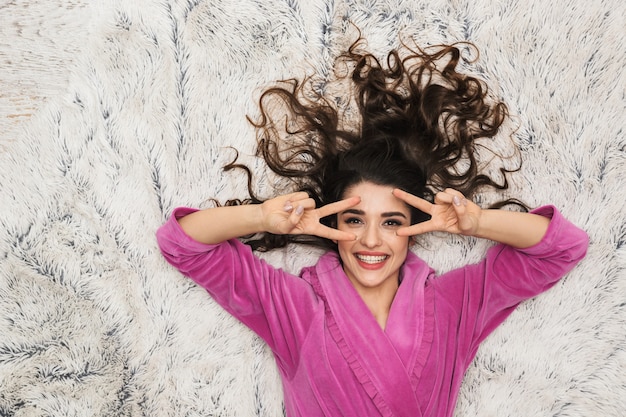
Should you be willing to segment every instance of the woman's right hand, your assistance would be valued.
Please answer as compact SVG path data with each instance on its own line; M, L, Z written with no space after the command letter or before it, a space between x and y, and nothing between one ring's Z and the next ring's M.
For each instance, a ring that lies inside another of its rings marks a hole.
M351 233L342 231L325 226L320 223L321 218L343 211L358 204L360 199L356 197L336 202L319 208L315 208L315 202L304 192L297 192L268 200L261 204L248 204L244 205L215 207L189 214L177 220L184 232L196 241L208 244L216 244L231 239L262 232L268 232L276 234L308 234L336 241L341 240L353 240L357 237Z
M357 237L351 233L328 227L320 223L321 218L338 213L356 205L360 202L360 198L354 197L316 208L315 201L305 192L296 192L268 200L261 204L264 231L276 234L302 234L313 235L331 240L353 240Z

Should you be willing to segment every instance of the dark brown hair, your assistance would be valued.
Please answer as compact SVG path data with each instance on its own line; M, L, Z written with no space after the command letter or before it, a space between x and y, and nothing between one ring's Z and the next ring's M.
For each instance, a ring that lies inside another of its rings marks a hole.
M500 168L500 184L481 171L476 156L477 140L494 137L509 114L506 105L490 97L488 89L480 79L456 71L461 59L461 47L474 48L469 44L445 45L423 49L404 45L402 50L391 50L383 64L372 54L361 50L364 41L360 37L336 62L337 79L334 86L344 89L335 96L319 86L319 80L308 78L301 82L294 79L285 81L264 91L259 100L260 116L256 121L247 118L258 130L258 154L275 174L290 181L293 189L305 191L321 206L341 199L347 189L365 180L381 185L390 185L430 200L437 191L450 187L456 189L469 198L485 187L503 190L508 187L507 174L520 169L519 161L514 169ZM325 247L333 247L332 243L313 236L274 235L266 233L249 238L246 242L257 250L269 250L293 242L313 244ZM235 159L224 170L244 169L247 174L250 198L243 200L228 200L227 205L263 202L254 192L251 171ZM416 223L429 217L413 208L411 222ZM499 207L511 203L521 205L517 200L506 200L494 205ZM333 225L333 219L323 219L326 224Z

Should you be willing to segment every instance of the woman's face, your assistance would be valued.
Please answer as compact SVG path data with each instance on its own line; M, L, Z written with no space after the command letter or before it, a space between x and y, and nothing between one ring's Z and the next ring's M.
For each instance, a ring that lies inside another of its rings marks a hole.
M361 202L352 208L337 214L337 229L354 233L358 238L353 241L338 241L338 249L343 265L344 271L359 293L375 291L390 287L397 288L399 271L406 258L409 245L409 238L396 236L396 230L401 227L410 225L410 211L406 204L392 195L393 187L377 185L370 182L362 182L346 190L344 198L355 196L361 197Z

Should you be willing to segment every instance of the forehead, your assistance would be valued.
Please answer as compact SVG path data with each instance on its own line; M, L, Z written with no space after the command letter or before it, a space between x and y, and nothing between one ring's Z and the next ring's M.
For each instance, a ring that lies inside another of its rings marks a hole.
M361 202L353 208L372 214L394 212L400 212L406 215L410 215L410 209L404 202L395 197L392 193L394 187L375 184L370 182L362 182L347 189L344 196L346 198L357 196L361 198Z

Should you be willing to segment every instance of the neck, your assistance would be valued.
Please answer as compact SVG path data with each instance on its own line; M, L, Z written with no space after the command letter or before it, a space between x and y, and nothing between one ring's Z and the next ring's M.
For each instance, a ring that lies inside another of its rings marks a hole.
M373 289L369 288L356 288L360 296L376 320L383 330L385 329L391 306L398 289L398 282L394 281L392 286L391 284L386 286Z

